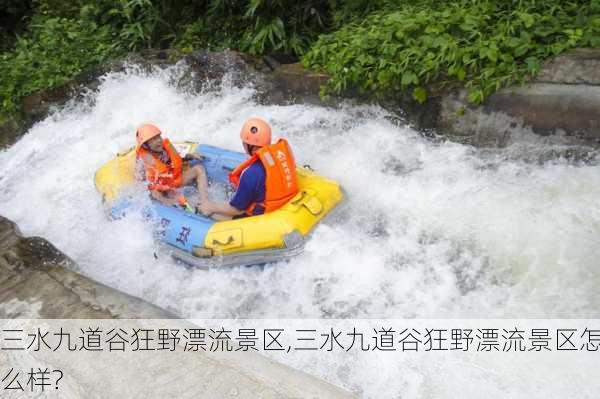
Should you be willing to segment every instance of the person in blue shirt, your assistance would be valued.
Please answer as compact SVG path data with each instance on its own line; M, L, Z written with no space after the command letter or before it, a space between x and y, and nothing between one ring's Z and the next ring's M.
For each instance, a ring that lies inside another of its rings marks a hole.
M237 189L233 198L229 201L229 205L238 210L246 210L254 203L258 204L252 209L252 215L258 215L263 214L265 210L263 204L265 197L265 191L266 172L261 162L255 162L244 170L241 175Z
M253 162L241 172L234 197L229 202L219 203L208 200L202 201L198 206L198 210L203 214L217 220L227 220L233 218L243 217L252 206L252 215L259 215L265 212L264 206L262 205L265 198L266 188L265 184L266 180L266 172L261 162ZM264 121L258 118L254 118L247 121L244 125L240 134L244 148L247 154L251 156L262 147L271 144L271 127Z
M275 144L271 145L271 129L267 122L258 118L251 118L245 122L240 134L244 148L250 157L236 168L229 176L231 182L237 189L234 196L229 202L217 203L207 200L201 202L197 209L203 214L217 220L224 220L246 216L254 216L277 210L297 194L296 168L293 155L286 140L281 139Z

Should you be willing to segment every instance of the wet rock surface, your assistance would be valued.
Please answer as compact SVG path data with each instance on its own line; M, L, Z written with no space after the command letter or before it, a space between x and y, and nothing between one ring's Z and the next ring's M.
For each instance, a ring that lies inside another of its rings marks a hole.
M21 130L19 126L18 120L15 118L9 118L7 119L0 119L0 149L1 149L10 145L16 141L20 135Z
M465 90L433 93L425 104L416 103L408 93L380 104L415 127L426 133L481 147L502 147L522 139L523 127L540 136L556 136L554 141L564 145L579 145L600 148L600 49L575 49L547 61L535 80L526 85L503 89L489 97L483 105L475 106L467 101ZM288 57L274 56L259 57L235 51L209 52L200 51L185 55L172 50L148 50L102 66L79 75L64 86L30 95L22 101L22 122L9 121L0 123L1 145L11 144L32 124L50 114L53 108L64 105L69 99L76 99L87 91L96 89L100 83L100 77L106 73L122 71L132 64L148 71L182 62L188 67L175 84L184 91L196 92L218 88L225 76L229 84L240 87L248 85L255 86L257 101L267 104L282 104L305 103L335 106L340 103L341 98L332 98L326 102L319 97L320 87L327 82L328 76L307 70L296 60ZM369 98L350 90L342 97L368 103Z
M72 261L45 239L38 237L23 237L18 228L12 221L0 216L0 318L103 318L174 318L173 314L133 297L94 281L71 270L76 267ZM12 308L3 306L14 302L15 300L32 306ZM30 308L37 308L36 314L29 314Z
M348 392L304 373L290 368L251 352L238 352L215 354L200 352L186 356L178 352L163 351L164 356L150 356L142 360L135 356L123 356L117 360L99 357L89 358L85 352L79 352L75 360L51 351L33 352L33 356L26 352L18 352L30 360L35 354L41 357L36 362L42 361L62 370L67 370L71 389L63 389L60 397L117 397L128 387L121 377L126 374L130 382L134 380L141 397L163 397L174 392L181 396L264 398L288 398L311 397L352 398ZM128 319L119 324L112 324L113 328L149 328L148 324L138 324L133 319L174 319L174 315L139 299L113 289L69 270L75 267L74 262L41 237L23 237L15 223L0 215L0 319L61 319L61 328L69 324L63 319ZM185 320L168 321L167 327L183 331L187 328L199 328ZM0 357L3 363L15 362L4 352ZM175 387L170 384L175 380L180 383ZM190 373L189 370L197 370L200 374ZM111 382L105 388L101 383ZM138 370L144 370L141 378ZM106 320L104 326L111 325Z
M573 84L600 85L600 49L593 49L581 48L569 51L547 61L542 67L540 72L534 81L540 83Z
M458 141L482 147L503 147L513 143L530 139L524 136L528 130L537 135L544 137L552 136L554 144L595 148L600 148L600 51L593 49L574 49L546 62L542 67L538 76L531 82L525 85L502 89L492 95L480 106L475 106L467 102L467 93L463 90L445 95L440 100L440 110L436 127L439 132Z

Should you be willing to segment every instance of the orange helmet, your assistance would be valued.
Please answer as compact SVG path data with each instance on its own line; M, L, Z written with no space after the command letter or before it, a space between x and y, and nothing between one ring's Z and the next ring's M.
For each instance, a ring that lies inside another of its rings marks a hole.
M143 124L136 129L136 140L137 144L136 146L136 150L140 148L145 142L161 134L160 129L156 126L152 124Z
M266 146L271 144L271 128L267 122L262 119L258 118L249 118L244 124L241 130L240 136L242 141L247 144L262 147Z

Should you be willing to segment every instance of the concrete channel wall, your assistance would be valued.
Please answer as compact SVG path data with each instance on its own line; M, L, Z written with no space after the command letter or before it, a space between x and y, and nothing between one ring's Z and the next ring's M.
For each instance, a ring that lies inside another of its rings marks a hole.
M75 353L68 359L58 353L29 352L16 353L1 351L0 364L48 364L63 371L68 377L61 387L60 397L121 397L125 394L131 397L257 398L351 398L351 394L310 375L270 360L258 354L250 352L217 353L197 352L192 356L175 352L145 357L133 356L107 357L100 354ZM0 215L0 317L5 325L27 319L37 319L49 326L57 322L47 319L61 319L61 326L69 325L68 319L109 319L115 322L124 318L118 326L133 326L145 319L158 319L182 330L192 324L162 309L73 272L74 263L47 241L38 237L23 237L14 223Z

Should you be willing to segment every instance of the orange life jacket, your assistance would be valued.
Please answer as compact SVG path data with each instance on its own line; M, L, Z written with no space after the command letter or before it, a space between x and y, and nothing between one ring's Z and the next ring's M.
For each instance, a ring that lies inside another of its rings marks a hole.
M163 147L170 159L170 164L165 163L154 153L142 147L139 148L136 154L138 158L142 159L144 163L149 190L167 191L182 186L182 180L183 160L168 139L163 140Z
M267 146L261 148L257 151L248 159L239 165L235 170L230 173L229 178L230 182L237 188L243 171L255 162L260 161L264 167L266 172L265 191L265 198L263 203L252 203L246 210L246 214L252 215L254 208L258 205L262 205L266 213L276 210L282 206L295 196L298 191L295 160L289 145L285 139L280 139L277 143Z

